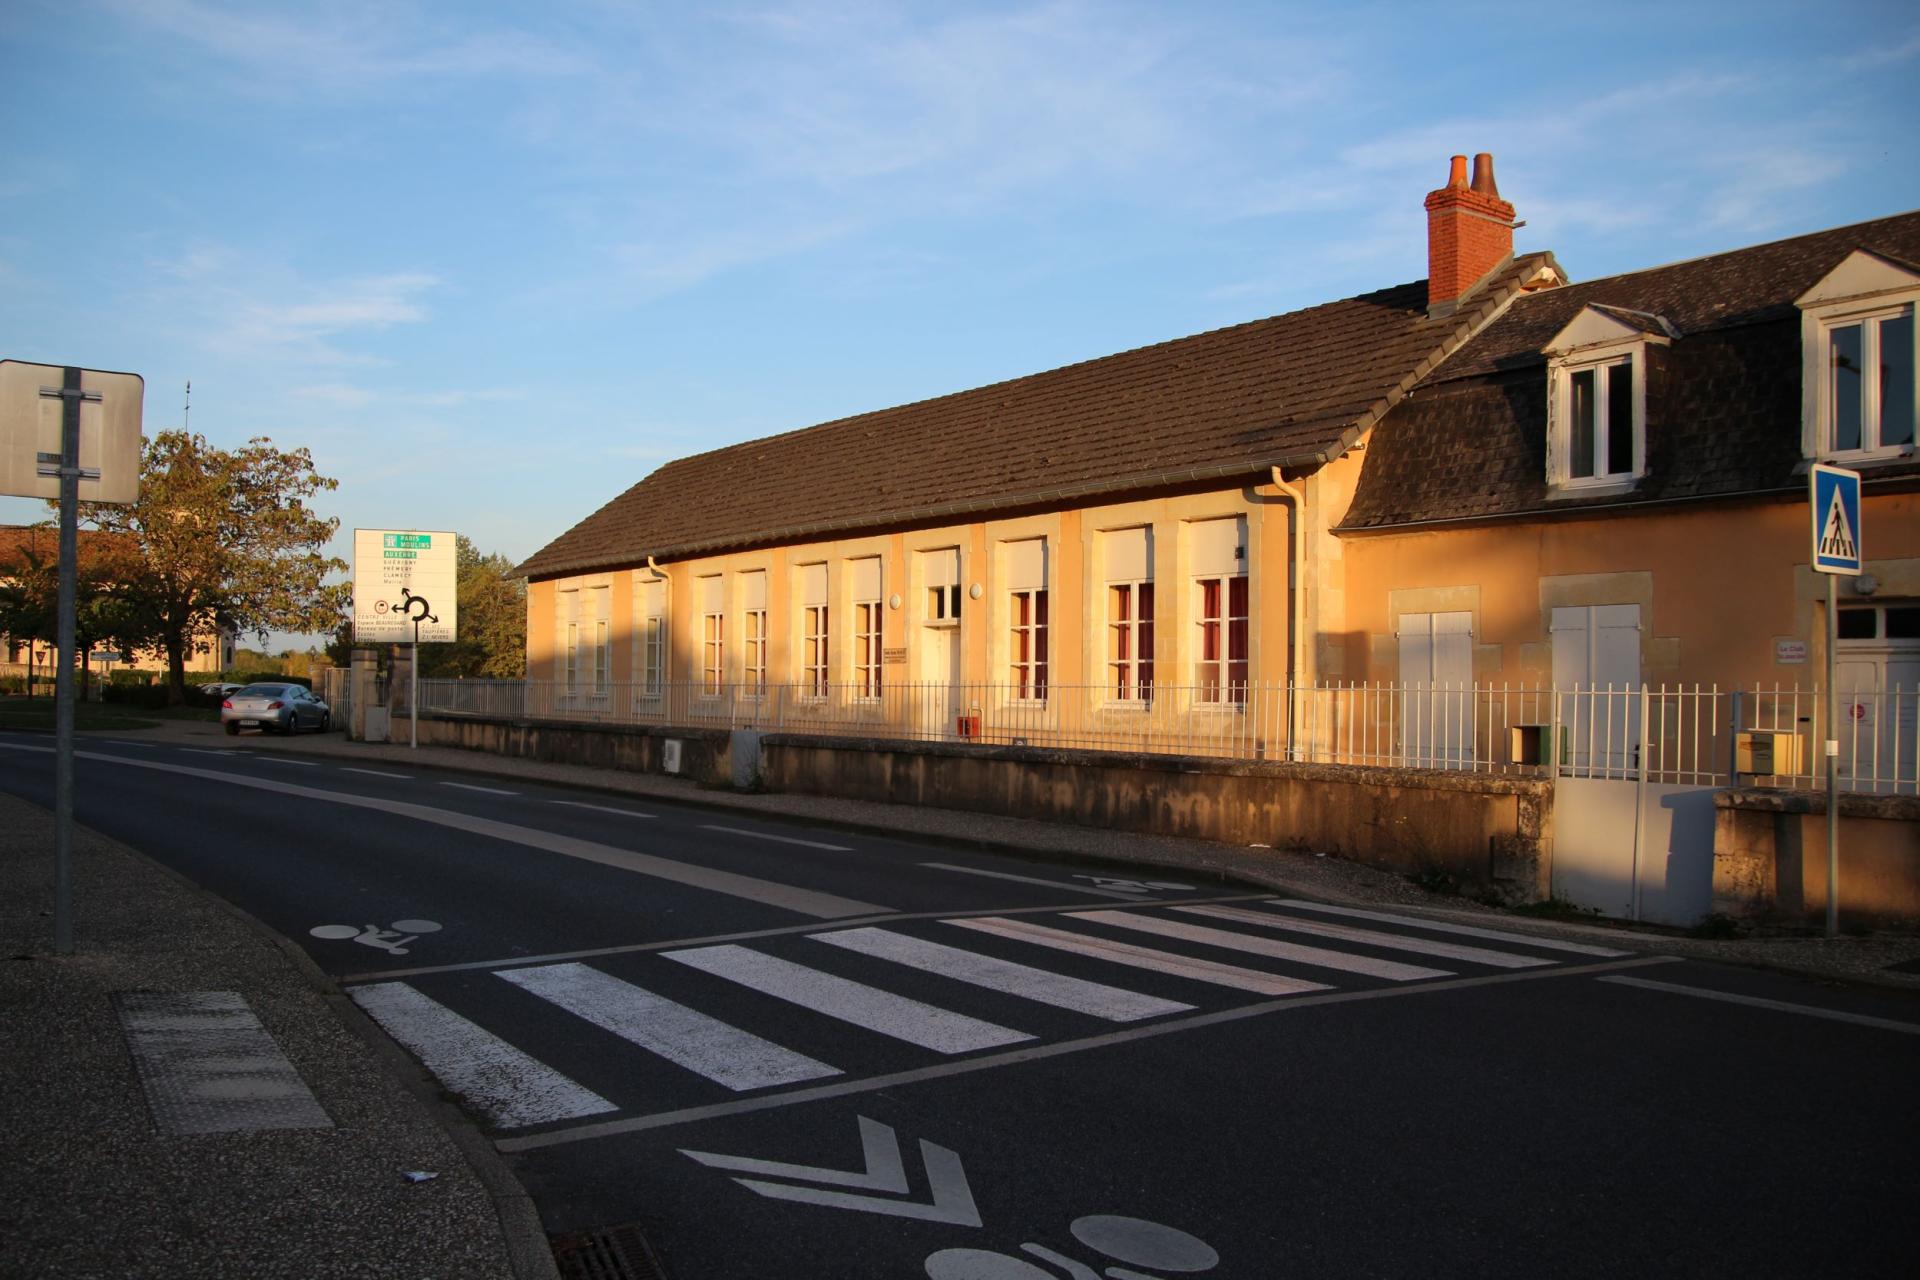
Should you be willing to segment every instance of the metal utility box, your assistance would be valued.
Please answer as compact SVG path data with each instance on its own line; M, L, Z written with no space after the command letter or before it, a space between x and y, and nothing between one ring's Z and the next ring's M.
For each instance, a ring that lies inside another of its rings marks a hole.
M1552 726L1547 724L1523 724L1510 726L1509 737L1509 762L1513 764L1543 766L1551 763L1550 746L1553 734ZM1566 736L1563 728L1560 741L1560 762L1566 762Z
M1753 775L1797 775L1804 772L1802 742L1798 734L1766 731L1742 731L1736 735L1736 773Z

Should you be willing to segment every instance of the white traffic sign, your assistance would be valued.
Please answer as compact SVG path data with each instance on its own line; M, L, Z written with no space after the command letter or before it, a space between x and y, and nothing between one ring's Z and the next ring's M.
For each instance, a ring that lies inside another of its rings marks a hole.
M66 368L8 359L0 361L0 495L60 499L58 467L62 450ZM77 369L79 386L71 390L79 403L78 500L128 505L137 500L142 446L141 429L144 382L140 375Z
M456 534L438 531L356 529L354 545L354 633L357 643L451 642L456 638L457 620Z
M1809 481L1813 544L1812 565L1818 573L1860 575L1863 565L1860 476L1858 472L1816 463L1811 469Z

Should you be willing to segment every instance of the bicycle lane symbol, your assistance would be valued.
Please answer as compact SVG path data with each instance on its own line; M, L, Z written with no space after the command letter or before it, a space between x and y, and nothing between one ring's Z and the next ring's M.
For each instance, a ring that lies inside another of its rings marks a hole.
M761 1196L833 1208L911 1218L973 1228L985 1227L957 1153L922 1139L919 1144L929 1198L897 1198L910 1191L910 1182L897 1135L891 1127L860 1115L858 1121L866 1167L863 1173L682 1149L681 1153L706 1166L762 1176L733 1179ZM1126 1266L1106 1266L1104 1280L1161 1280L1210 1270L1220 1262L1217 1252L1203 1240L1177 1228L1140 1218L1100 1214L1075 1218L1068 1230L1079 1244ZM1103 1273L1041 1243L1028 1241L1018 1247L1024 1253L1061 1269L1055 1272L1008 1253L966 1247L939 1249L923 1263L929 1280L1102 1280Z
M309 930L310 936L325 940L349 941L383 950L395 955L408 955L405 944L415 942L420 935L437 932L443 927L435 921L422 919L402 919L394 922L390 929L371 924L363 926L336 924L317 925Z

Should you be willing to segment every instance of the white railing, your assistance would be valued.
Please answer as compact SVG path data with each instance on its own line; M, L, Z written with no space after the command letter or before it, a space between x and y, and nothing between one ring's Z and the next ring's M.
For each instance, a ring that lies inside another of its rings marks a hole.
M1429 768L1536 777L1561 776L1723 786L1735 776L1735 730L1785 732L1798 738L1788 771L1762 779L1779 786L1823 786L1824 695L1816 689L1781 687L1734 692L1707 685L1556 688L1521 684L1352 684L1153 687L1150 697L1120 697L1107 686L1049 686L1037 697L1017 686L892 683L874 691L859 685L574 684L549 681L421 680L421 714L772 731L1403 768ZM1920 689L1898 687L1841 694L1840 777L1847 790L1915 793L1920 744Z
M1839 688L1836 732L1827 733L1828 699L1823 690L1776 685L1758 687L1742 694L1734 713L1741 729L1791 735L1796 744L1790 753L1789 768L1773 777L1782 786L1817 789L1826 786L1824 743L1830 738L1837 743L1839 785L1846 791L1897 794L1920 794L1915 762L1920 761L1920 687Z

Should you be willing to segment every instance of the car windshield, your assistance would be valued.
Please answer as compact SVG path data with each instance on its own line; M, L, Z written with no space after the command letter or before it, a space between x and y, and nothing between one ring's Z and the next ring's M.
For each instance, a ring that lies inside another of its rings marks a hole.
M274 698L287 696L286 686L258 684L245 687L235 696Z

